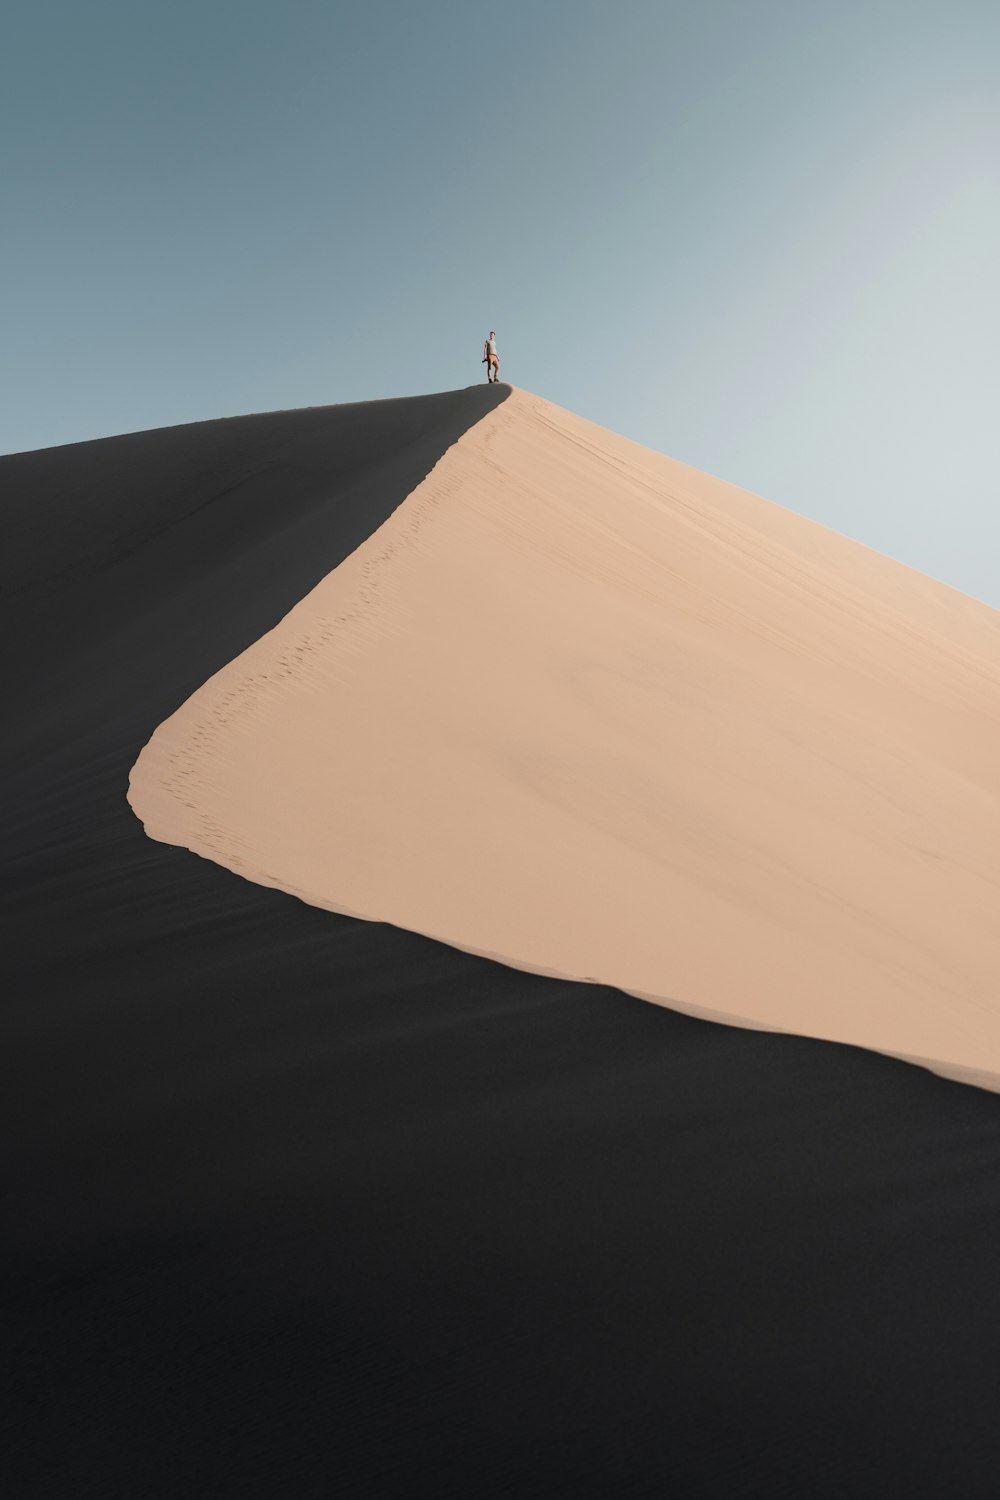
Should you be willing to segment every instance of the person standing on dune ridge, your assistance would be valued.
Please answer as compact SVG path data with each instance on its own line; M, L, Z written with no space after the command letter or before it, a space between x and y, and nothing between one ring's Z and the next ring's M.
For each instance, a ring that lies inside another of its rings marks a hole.
M483 362L487 364L487 383L498 383L499 371L499 359L497 353L495 332L491 331L484 345L484 358Z

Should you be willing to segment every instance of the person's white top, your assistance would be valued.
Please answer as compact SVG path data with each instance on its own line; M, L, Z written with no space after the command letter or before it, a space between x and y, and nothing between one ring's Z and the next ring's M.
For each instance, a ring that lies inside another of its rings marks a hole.
M488 351L489 355L496 355L497 351L496 346L496 341L494 337L490 337L487 341Z

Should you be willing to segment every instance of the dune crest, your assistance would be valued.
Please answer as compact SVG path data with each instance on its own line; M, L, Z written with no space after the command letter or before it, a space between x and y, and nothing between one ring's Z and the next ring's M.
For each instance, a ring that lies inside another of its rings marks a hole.
M150 834L319 906L408 928L525 969L599 981L696 1015L861 1045L1000 1092L1000 613L799 517L612 434L517 390L454 444L390 519L267 634L210 680L157 729L131 772L129 800Z

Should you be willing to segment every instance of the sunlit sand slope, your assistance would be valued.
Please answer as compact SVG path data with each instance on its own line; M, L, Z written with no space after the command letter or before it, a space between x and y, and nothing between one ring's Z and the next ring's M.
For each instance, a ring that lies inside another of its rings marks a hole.
M862 1045L1000 1090L1000 614L764 501L621 439L528 394L517 393L460 438L390 519L272 630L209 681L154 733L131 774L130 801L151 835L331 909L391 922L530 970L598 980L691 1013Z

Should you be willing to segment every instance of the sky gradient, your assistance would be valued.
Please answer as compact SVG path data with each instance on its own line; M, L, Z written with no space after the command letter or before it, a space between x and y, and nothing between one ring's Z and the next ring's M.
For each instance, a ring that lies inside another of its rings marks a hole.
M992 0L851 0L834 8L811 0L628 0L616 7L579 0L485 5L234 1L41 3L9 10L0 73L6 314L0 361L0 451L8 452L223 415L450 389L482 379L481 339L496 328L504 377L601 424L795 509L1000 607L1000 294L1000 7Z

